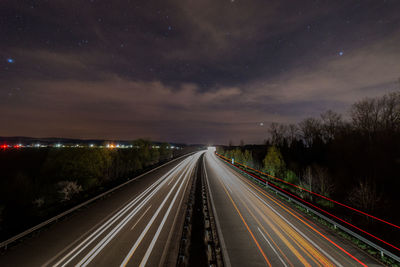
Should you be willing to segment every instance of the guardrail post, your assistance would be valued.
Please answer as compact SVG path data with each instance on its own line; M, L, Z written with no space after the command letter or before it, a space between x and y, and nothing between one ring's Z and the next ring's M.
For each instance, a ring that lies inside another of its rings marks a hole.
M334 229L338 229L337 228L336 224L333 225Z
M384 255L384 252L382 251L380 251L381 256L383 259Z

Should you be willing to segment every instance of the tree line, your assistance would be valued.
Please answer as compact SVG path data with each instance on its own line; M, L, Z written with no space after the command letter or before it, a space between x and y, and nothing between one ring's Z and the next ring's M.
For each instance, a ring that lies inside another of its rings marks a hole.
M351 205L366 212L371 213L396 223L400 225L400 216L397 211L400 203L398 195L400 184L400 92L392 92L381 97L371 98L366 98L353 104L345 119L342 114L329 110L316 117L307 118L296 124L287 124L271 123L268 129L268 136L264 145L249 145L237 147L229 146L218 148L218 152L229 158L233 157L240 162L247 153L248 164L243 163L311 190L317 193ZM370 227L380 229L369 220L364 218L358 222ZM326 202L320 201L320 205L333 206ZM312 196L306 195L302 197L314 200ZM350 216L348 220L356 220Z
M0 238L4 239L45 218L56 214L65 209L124 180L142 172L151 167L171 159L174 152L166 142L156 147L151 141L141 139L132 142L134 148L122 149L92 148L30 148L6 150L0 151L0 169L1 173L0 186Z

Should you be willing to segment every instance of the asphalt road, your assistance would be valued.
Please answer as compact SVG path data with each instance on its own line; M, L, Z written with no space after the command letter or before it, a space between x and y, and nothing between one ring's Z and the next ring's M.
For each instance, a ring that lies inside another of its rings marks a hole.
M206 176L214 209L224 260L227 266L382 266L380 263L342 238L334 235L325 227L317 225L282 201L274 195L263 190L233 170L215 156L211 151L206 153L204 162L206 171Z
M219 238L225 266L382 266L377 261L345 240L333 234L326 228L311 221L272 194L263 190L230 168L215 156L212 151L208 151L200 163L201 152L169 164L138 179L107 196L78 211L9 249L0 256L0 266L175 266L177 258L188 194L192 179L196 172L196 163L203 164Z
M191 179L195 173L195 168L202 151L186 158L170 164L138 179L105 198L100 200L56 223L41 232L6 251L0 258L0 266L143 266L151 266L174 265L177 259L179 242L179 238L182 231L185 198L189 189Z

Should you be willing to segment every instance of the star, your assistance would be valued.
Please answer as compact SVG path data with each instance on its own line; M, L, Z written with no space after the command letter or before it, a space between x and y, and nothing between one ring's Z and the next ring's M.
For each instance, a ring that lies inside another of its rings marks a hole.
M8 57L7 62L11 64L15 62L13 58L9 58Z

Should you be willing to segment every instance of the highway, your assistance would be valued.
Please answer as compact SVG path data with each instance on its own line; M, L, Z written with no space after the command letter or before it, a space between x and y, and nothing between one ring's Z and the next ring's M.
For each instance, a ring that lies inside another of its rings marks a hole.
M188 196L193 179L197 173L196 166L200 166L203 180L207 182L210 201L225 266L382 266L380 263L345 240L333 234L326 228L315 223L272 194L263 190L219 160L213 152L208 150L202 158L204 150L166 165L132 182L109 195L72 214L10 248L0 255L0 266L176 266Z
M92 204L88 207L81 210L17 245L7 250L0 258L0 266L150 266L175 265L178 255L179 245L183 224L183 215L186 208L185 201L191 179L195 173L195 168L202 151L186 158L167 165L131 183L107 197Z
M208 151L205 156L204 164L212 202L217 223L219 237L222 249L225 265L230 266L363 266L381 266L383 265L345 240L331 234L327 229L317 225L282 201L274 195L263 190L233 170L216 157L214 153Z

